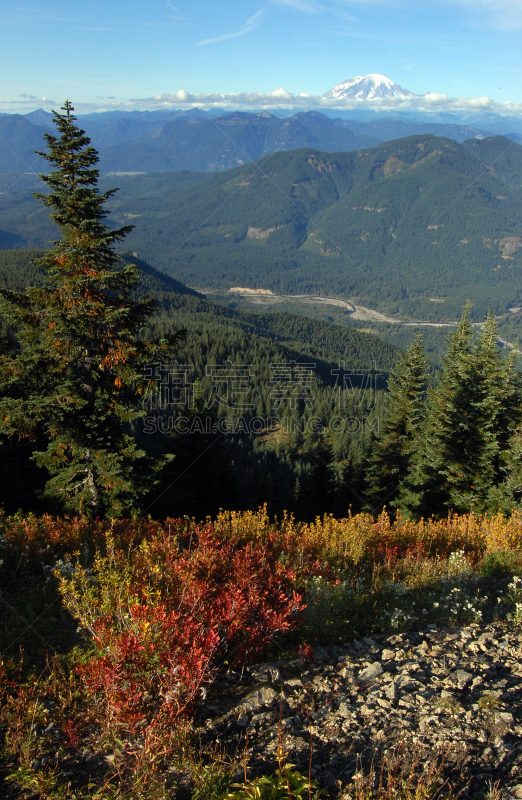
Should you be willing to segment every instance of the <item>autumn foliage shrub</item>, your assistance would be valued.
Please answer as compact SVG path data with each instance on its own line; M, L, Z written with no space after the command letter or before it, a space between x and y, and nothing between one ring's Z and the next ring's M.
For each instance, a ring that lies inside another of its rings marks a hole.
M221 543L240 548L250 543L263 546L270 555L291 566L297 577L352 568L366 562L380 562L393 554L396 559L412 553L443 557L462 549L474 563L492 552L522 552L522 514L514 511L511 516L451 515L442 520L429 519L416 522L398 516L394 521L385 511L376 519L365 513L339 519L326 515L312 523L300 523L288 515L276 523L270 519L265 507L257 511L221 512L213 522L203 527L189 520L171 519L162 523L144 518L128 520L93 520L27 516L0 517L1 557L4 561L4 580L8 579L13 571L30 570L42 575L42 568L83 548L105 552L108 537L117 549L133 551L143 542L166 536L183 543L199 536L203 530L212 531Z
M314 564L338 572L360 566L365 562L374 563L418 554L427 557L448 557L450 553L463 550L472 562L477 562L490 552L522 552L522 514L516 511L510 516L499 514L492 516L474 514L458 515L449 514L445 520L423 519L417 522L398 516L394 519L385 511L376 519L368 514L359 514L338 519L328 514L312 523L298 523L290 516L286 516L275 526L271 523L265 508L255 512L222 512L214 523L215 530L225 539L233 541L272 541L296 571L302 570L308 575Z
M157 795L155 784L184 731L191 712L202 698L216 671L255 657L278 634L297 626L303 606L292 569L279 561L280 550L271 542L222 540L211 524L200 526L185 520L170 520L163 524L143 520L87 523L47 518L16 519L4 521L4 538L13 564L16 554L35 579L40 575L57 584L65 606L85 633L85 643L63 660L52 659L48 666L49 679L17 678L15 664L0 668L0 694L7 720L8 752L18 766L13 778L30 791L48 791L50 779L66 786L70 760L86 762L82 768L87 778L94 764L101 785L127 786L128 796ZM43 731L50 721L57 722L49 736L32 737L35 724ZM48 547L42 547L45 527L49 529ZM42 567L54 564L54 576Z
M0 557L2 561L2 583L4 587L15 582L18 586L21 581L37 582L48 577L48 569L55 566L56 561L81 550L87 558L97 550L104 550L109 532L115 543L122 547L131 547L145 538L161 534L163 527L160 523L148 519L138 518L131 520L112 520L97 519L93 521L78 517L69 518L65 517L59 518L46 514L39 517L31 514L24 517L20 514L9 517L3 516L0 511Z
M97 698L108 725L125 724L133 731L153 719L160 726L170 726L187 715L219 662L238 663L259 653L277 634L295 625L303 603L293 587L293 570L277 561L276 553L255 542L238 545L220 540L211 524L187 531L178 527L149 537L131 549L120 549L109 537L105 554L98 553L92 569L66 564L57 569L65 604L91 638L95 651L79 669L89 693Z

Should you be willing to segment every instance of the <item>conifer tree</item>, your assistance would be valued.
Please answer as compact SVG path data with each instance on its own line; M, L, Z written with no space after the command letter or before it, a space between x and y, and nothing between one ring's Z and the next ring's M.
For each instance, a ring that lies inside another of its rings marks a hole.
M372 448L367 475L366 508L373 513L380 511L384 505L395 506L398 487L408 472L415 442L419 434L425 413L425 395L428 378L428 362L424 351L422 335L419 333L391 374L388 386L389 390L387 409L381 432L372 443Z
M40 154L54 169L40 178L49 186L49 194L34 194L51 211L50 218L59 226L61 237L37 264L46 269L47 285L43 288L28 288L23 295L2 289L2 312L17 330L18 352L1 354L0 369L3 396L0 402L0 434L43 441L46 446L35 451L32 458L51 475L46 485L46 496L56 499L65 510L92 516L107 513L117 515L133 509L136 497L148 487L157 468L136 445L131 424L142 414L143 366L161 352L167 356L177 340L177 334L155 342L138 341L138 334L156 307L150 299L135 300L134 292L141 280L136 265L124 265L113 248L133 228L129 225L112 231L105 223L105 202L117 191L98 192L98 155L87 136L74 123L70 101L53 118L60 136L45 134L48 152Z
M493 511L495 489L502 480L502 454L517 424L520 405L520 390L513 359L503 359L497 344L495 317L488 316L476 344L472 343L473 333L467 308L455 332L451 334L442 376L438 386L429 393L426 421L420 433L409 473L401 488L399 503L402 510L413 516L445 515L451 510L459 513Z

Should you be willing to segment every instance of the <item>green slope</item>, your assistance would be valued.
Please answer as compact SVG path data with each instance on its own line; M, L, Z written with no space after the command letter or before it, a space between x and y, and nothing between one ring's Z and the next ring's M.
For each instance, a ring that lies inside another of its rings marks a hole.
M239 337L243 342L242 347L224 345L220 357L224 361L247 357L246 353L254 349L261 351L265 348L265 357L284 357L303 360L314 359L333 368L341 362L346 362L350 368L369 368L373 364L386 375L392 367L400 352L397 348L382 341L377 337L325 321L286 313L276 314L239 312L208 301L195 291L157 270L131 253L126 253L123 258L138 265L143 276L139 294L147 294L158 301L158 309L152 325L163 330L182 327L190 331L194 339L193 347L197 348L197 337L200 333L208 339L206 328L210 327L221 330L219 338L225 340L227 330L235 340ZM45 276L33 263L43 254L42 250L0 250L0 287L22 292L29 285L42 285ZM205 356L199 352L194 356L197 361L206 363L209 347L199 345L199 350L205 350ZM183 357L188 357L190 348L183 344L181 350ZM211 357L217 356L217 350Z
M321 292L347 297L417 319L455 319L466 299L473 299L477 315L483 315L490 308L502 314L508 306L522 303L520 276L522 253L521 196L514 187L522 148L511 143L503 158L512 157L511 186L506 190L506 166L502 180L473 153L452 141L430 137L412 137L363 152L331 155L308 151L281 153L213 178L174 196L166 197L160 209L156 200L135 195L133 205L142 215L130 243L148 253L152 262L192 285L225 288L239 284L284 293ZM130 181L116 201L116 215L129 203Z
M502 137L462 143L426 134L390 142L375 148L348 153L329 154L307 149L270 155L256 162L219 174L166 173L106 178L107 187L116 183L122 188L112 203L114 225L132 221L136 226L126 243L154 266L194 287L227 289L235 285L269 289L282 294L314 292L343 297L415 320L451 320L459 318L463 303L471 298L477 319L490 310L503 314L508 307L522 305L522 147ZM28 201L28 186L23 196L0 195L0 231L17 239L6 246L36 245L47 235L43 213Z
M522 188L522 148L510 139L502 136L497 136L484 139L470 139L464 143L465 148L484 165L486 169L503 183L506 188Z
M199 414L173 399L160 414L148 407L148 419L137 432L141 446L158 456L166 449L176 455L161 485L146 503L157 517L215 514L220 507L254 508L266 502L272 513L282 514L285 509L295 510L301 518L311 519L326 511L345 514L349 506L360 507L364 465L372 439L384 412L386 377L401 351L378 338L320 320L312 320L295 315L241 313L209 302L139 260L143 278L142 289L159 301L159 309L150 322L150 332L157 335L184 327L188 335L177 351L177 360L190 391L197 391ZM32 264L39 251L10 250L0 252L0 286L18 289L43 282L43 275ZM304 364L310 392L306 400L288 398L278 407L274 396L276 365L292 365ZM216 380L210 372L231 366L246 369L247 409L234 405L235 377L230 378L231 404L216 399ZM363 371L363 375L352 374L342 397L335 389L340 365L344 372ZM173 439L167 435L173 421L189 420ZM368 384L367 373L371 370L382 373ZM212 429L217 423L226 425L216 432ZM155 421L151 432L150 417Z

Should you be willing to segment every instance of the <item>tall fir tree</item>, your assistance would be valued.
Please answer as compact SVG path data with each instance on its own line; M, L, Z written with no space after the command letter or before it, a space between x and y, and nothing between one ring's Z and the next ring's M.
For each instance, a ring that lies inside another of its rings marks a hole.
M366 479L366 510L377 514L385 504L393 508L396 504L397 493L400 485L409 471L412 453L424 419L425 411L425 397L428 379L428 361L424 351L422 335L419 333L393 371L388 384L389 392L386 413L380 434L374 439Z
M135 291L141 280L136 265L124 265L113 247L133 228L129 225L112 231L105 223L105 202L117 191L98 192L98 155L87 136L76 126L70 101L53 117L59 136L45 134L48 152L39 154L55 168L41 178L51 191L34 195L51 210L50 218L59 226L61 237L37 264L46 270L47 286L27 289L24 295L1 289L1 311L17 332L18 352L4 352L0 358L2 397L0 401L0 433L11 437L44 441L44 447L35 451L32 458L51 475L45 490L48 497L56 499L65 510L90 516L104 514L119 515L135 508L136 498L148 488L159 466L136 445L131 426L142 414L142 398L145 387L143 365L162 354L168 357L179 337L179 333L154 342L140 341L137 337L156 307L150 299L135 300Z
M418 438L409 473L401 488L399 503L401 510L414 517L446 514L452 510L457 513L486 512L495 509L495 492L503 477L502 456L520 418L520 385L513 358L504 359L497 344L496 319L489 315L474 346L469 311L466 307L462 320L450 337L443 373L439 383L429 394L426 421Z

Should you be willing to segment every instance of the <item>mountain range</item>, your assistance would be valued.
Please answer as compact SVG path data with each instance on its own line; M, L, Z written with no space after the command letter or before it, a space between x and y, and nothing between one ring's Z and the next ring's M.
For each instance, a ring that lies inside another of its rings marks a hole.
M318 111L302 112L283 118L269 112L237 112L218 115L195 109L178 112L106 112L78 118L100 154L101 172L145 172L183 170L221 171L249 162L278 151L290 151L305 146L328 152L346 152L376 146L385 141L411 135L429 133L454 139L459 142L473 137L482 138L492 135L490 129L461 124L414 120L389 116L367 120L332 118ZM33 151L44 148L43 133L54 132L51 115L41 109L26 115L0 115L0 173L38 173L46 166Z
M136 226L125 242L158 269L195 288L227 290L234 286L268 289L280 294L307 293L333 295L412 319L443 320L459 318L465 300L471 299L477 320L489 311L505 314L509 308L522 306L522 147L503 136L459 142L427 134L405 138L349 153L325 153L308 148L271 154L259 160L218 174L182 172L117 176L120 190L111 202L113 225L132 223ZM22 176L15 188L7 177L0 181L0 245L5 247L44 246L55 234L43 207L37 205L29 193L39 185L33 176ZM117 180L114 175L103 178L102 188L111 188Z

